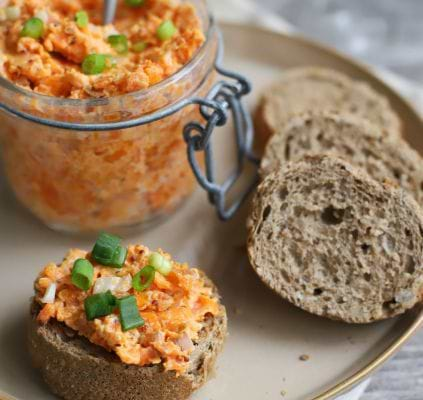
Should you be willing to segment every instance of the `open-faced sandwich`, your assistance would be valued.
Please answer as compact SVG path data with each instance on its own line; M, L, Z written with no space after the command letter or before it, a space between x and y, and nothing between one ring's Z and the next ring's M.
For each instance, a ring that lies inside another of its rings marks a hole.
M225 309L220 303L218 294L214 285L202 272L171 260L169 255L161 251L153 252L141 245L123 247L116 236L101 233L91 253L76 249L70 250L60 265L52 263L46 265L35 281L35 294L31 307L31 320L29 334L29 350L34 363L40 369L45 380L53 392L66 399L133 399L146 400L185 399L209 377L215 361L224 341L227 325Z

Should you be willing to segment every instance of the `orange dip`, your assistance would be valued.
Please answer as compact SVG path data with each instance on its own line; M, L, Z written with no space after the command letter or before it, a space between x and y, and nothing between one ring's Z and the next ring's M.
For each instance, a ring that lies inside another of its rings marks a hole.
M139 7L130 7L122 0L118 2L116 18L113 25L102 26L103 0L11 0L6 3L7 7L0 9L0 73L5 77L21 87L51 96L80 99L94 97L107 97L145 89L167 78L186 64L204 41L204 37L199 19L192 5L168 0L147 0ZM82 72L81 65L86 57L91 54L110 55L108 69L97 75L87 75ZM44 31L41 38L21 37L21 32L26 21L34 17L39 18L43 21ZM116 34L125 35L128 41L128 51L122 54L109 44L108 38ZM177 30L169 40L160 40L157 31L163 21L172 21ZM75 20L76 12L85 10L90 18L87 26L80 27ZM145 44L145 50L135 51L140 43Z
M52 263L46 265L35 282L36 300L41 304L41 299L52 282L57 286L54 303L44 305L37 318L40 323L46 323L52 318L64 323L95 344L116 353L122 362L141 366L163 362L165 369L183 373L187 368L190 354L207 317L217 315L222 311L217 298L213 296L212 288L206 285L203 277L198 270L172 261L172 270L166 277L156 272L153 284L143 292L135 292L131 285L132 277L147 264L150 251L144 246L138 245L128 247L128 255L124 266L120 269L112 268L94 264L94 285L87 291L82 291L71 283L71 273L75 259L87 257L87 252L76 249L70 250L60 265ZM142 317L146 321L144 326L124 332L122 331L118 315L113 314L90 321L86 319L84 308L84 299L92 294L96 279L107 276L122 277L121 283L113 294L119 298L134 294ZM161 254L170 260L170 256L160 251Z

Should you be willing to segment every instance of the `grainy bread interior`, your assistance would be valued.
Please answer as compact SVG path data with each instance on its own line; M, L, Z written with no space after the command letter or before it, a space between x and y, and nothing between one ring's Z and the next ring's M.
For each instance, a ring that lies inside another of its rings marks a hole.
M33 302L31 313L28 341L30 354L35 366L41 370L44 379L54 393L67 400L180 400L187 399L193 391L202 385L210 376L213 372L216 357L221 350L226 336L227 328L227 320L225 308L221 305L221 313L216 317L207 319L204 323L204 327L200 333L200 337L190 358L189 370L184 374L177 377L173 371L165 371L162 364L141 367L141 366L123 364L116 355L108 352L99 346L93 344L63 324L54 320L45 325L41 325L34 319L39 306Z
M387 184L380 184L346 162L329 156L307 157L269 174L260 185L253 202L253 209L249 222L248 254L253 267L261 279L284 298L303 309L315 314L352 323L368 323L397 315L412 307L421 299L423 287L423 214L414 199L402 190Z
M387 179L397 184L411 194L419 204L423 204L423 159L401 138L395 141L388 140L377 127L350 114L339 114L323 112L309 112L294 117L269 140L261 165L261 175L265 175L290 161L296 161L307 155L330 154L344 159L355 166L362 168L372 177L381 182Z
M258 140L264 143L282 126L294 115L308 111L331 111L354 114L362 119L367 120L379 127L383 135L393 138L401 137L401 121L385 97L379 94L366 83L359 81L355 81L343 74L332 70L319 67L304 67L287 70L280 79L265 89L256 114L256 128Z

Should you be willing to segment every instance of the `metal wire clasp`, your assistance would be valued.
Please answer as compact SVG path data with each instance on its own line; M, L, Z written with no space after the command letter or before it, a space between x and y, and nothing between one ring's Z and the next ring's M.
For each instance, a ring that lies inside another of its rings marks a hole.
M260 160L253 154L253 128L250 115L242 101L243 97L251 92L251 86L248 80L241 75L227 70L220 66L223 45L219 49L219 54L216 60L215 68L218 73L232 81L218 81L212 88L205 99L198 99L201 115L205 119L205 123L193 122L186 124L183 134L187 145L188 160L198 182L209 194L209 201L215 205L219 218L226 221L232 217L255 186L258 180L257 169ZM234 124L234 131L237 147L237 163L236 168L226 180L220 184L216 183L215 162L210 141L213 131L216 127L225 125L230 114L233 118ZM246 163L253 164L255 172L250 182L231 205L227 205L227 194L244 172ZM205 164L205 174L195 156L195 152L204 152Z

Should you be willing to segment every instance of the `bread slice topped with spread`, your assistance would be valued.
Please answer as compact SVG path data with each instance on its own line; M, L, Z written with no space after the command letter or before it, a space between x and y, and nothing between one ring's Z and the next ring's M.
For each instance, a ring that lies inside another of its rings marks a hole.
M399 117L391 107L388 100L377 92L365 82L353 80L340 72L320 67L301 67L285 71L278 80L265 89L256 114L256 121L257 140L263 145L269 138L289 121L294 115L309 111L331 111L354 114L361 119L369 121L378 127L384 136L395 138L401 137L401 123Z
M354 165L363 169L373 178L381 182L387 179L401 187L413 196L419 204L423 204L423 160L419 154L409 146L407 142L400 138L394 141L387 139L382 133L378 127L349 114L340 114L325 112L308 112L292 118L286 125L273 135L267 145L261 164L261 175L263 176L291 161L296 161L307 155L329 154L344 159Z
M411 196L392 185L377 182L359 169L340 159L328 156L314 156L290 163L267 175L259 187L254 199L252 212L249 221L248 253L252 266L263 281L281 296L301 308L314 314L351 323L368 323L401 314L421 300L423 292L423 215L420 208Z
M35 282L35 294L31 308L29 336L29 349L32 360L53 392L67 400L90 399L179 400L185 399L209 378L226 336L227 326L226 311L212 282L200 270L175 262L164 251L153 252L141 245L123 247L116 236L101 233L91 253L76 249L70 250L60 265L52 263L45 266Z

